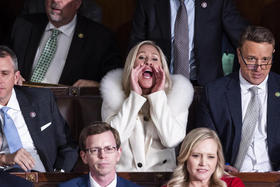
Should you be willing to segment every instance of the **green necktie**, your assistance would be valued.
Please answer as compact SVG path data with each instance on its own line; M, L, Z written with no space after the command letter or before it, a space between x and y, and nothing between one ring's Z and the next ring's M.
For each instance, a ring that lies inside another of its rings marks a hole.
M43 80L51 62L53 58L56 51L57 45L57 36L62 32L53 28L52 33L45 45L40 57L36 66L31 77L31 82L39 82L39 84Z

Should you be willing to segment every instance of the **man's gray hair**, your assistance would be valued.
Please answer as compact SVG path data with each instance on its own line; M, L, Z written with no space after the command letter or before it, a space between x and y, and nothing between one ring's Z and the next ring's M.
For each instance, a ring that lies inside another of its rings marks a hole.
M18 69L18 61L16 55L9 47L2 45L0 45L0 58L4 58L5 57L10 56L13 62L14 66L14 71L17 71Z

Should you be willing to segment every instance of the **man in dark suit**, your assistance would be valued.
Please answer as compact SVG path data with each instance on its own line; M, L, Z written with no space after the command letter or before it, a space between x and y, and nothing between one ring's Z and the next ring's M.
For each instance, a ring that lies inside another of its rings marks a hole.
M231 43L237 46L238 40L242 31L246 28L247 23L240 17L239 13L236 9L231 0L184 0L188 13L189 50L185 53L190 53L189 58L190 68L195 68L190 70L191 75L190 79L196 82L200 85L204 85L209 82L219 77L223 76L222 63L222 44L223 32L230 39ZM173 45L175 21L176 16L179 5L179 0L138 0L132 25L132 29L130 41L130 47L143 40L153 40L161 47L167 57L169 63L174 64L174 56ZM169 66L172 72L173 65Z
M70 171L73 167L78 157L77 150L77 146L71 141L69 129L65 121L61 115L55 102L54 96L50 90L41 88L18 87L13 85L18 81L20 74L17 67L17 59L14 53L8 48L4 46L0 46L0 112L1 116L0 151L0 165L2 170L9 171L23 171L36 170L42 172L46 171L50 172L57 171Z
M10 174L5 172L0 172L0 181L1 187L18 187L16 186L25 187L33 187L33 183L26 180L22 178L15 175Z
M78 11L79 14L84 16L96 22L101 23L102 19L102 12L101 7L94 1L96 0L83 0L81 5ZM22 12L23 15L28 14L41 13L45 13L45 0L25 0L24 2L24 6Z
M81 4L81 0L58 1L56 0L45 0L46 4L46 11L47 15L43 14L26 15L18 18L14 25L11 40L11 44L19 60L19 69L23 78L30 81L35 69L40 65L40 59L43 55L44 50L53 30L59 30L60 34L57 36L56 49L43 80L41 82L46 83L61 84L79 86L97 86L102 77L110 70L121 66L121 59L119 54L119 50L116 45L115 40L111 32L101 25L77 14L77 11Z
M240 67L240 71L219 79L207 85L204 90L197 113L197 127L203 126L215 130L218 134L222 142L225 159L228 164L226 167L229 171L256 172L280 171L280 141L279 137L280 131L279 125L280 115L280 76L270 71L272 63L272 56L274 51L275 41L271 32L266 28L254 26L249 26L242 36L237 50ZM251 91L253 88L257 90L257 94Z
M105 122L97 122L88 126L83 129L80 135L79 143L81 151L80 150L80 155L84 163L88 165L90 170L89 174L81 177L75 178L69 181L60 184L59 187L80 187L99 186L122 187L139 187L137 185L120 177L116 175L116 165L120 158L121 154L121 144L119 135L118 131Z

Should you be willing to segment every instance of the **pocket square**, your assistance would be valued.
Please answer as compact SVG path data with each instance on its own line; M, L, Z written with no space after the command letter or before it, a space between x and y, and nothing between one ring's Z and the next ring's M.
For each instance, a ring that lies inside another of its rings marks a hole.
M51 122L50 122L46 124L41 127L41 131L45 130L45 129L51 125Z

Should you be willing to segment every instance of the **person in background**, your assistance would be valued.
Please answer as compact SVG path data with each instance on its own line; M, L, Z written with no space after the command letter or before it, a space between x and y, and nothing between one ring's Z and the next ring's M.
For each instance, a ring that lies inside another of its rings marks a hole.
M117 45L112 33L103 26L84 17L76 14L83 0L45 0L46 14L37 14L25 15L18 17L14 24L11 36L11 45L19 59L19 69L23 78L20 79L32 82L56 84L61 84L77 86L98 86L101 79L107 72L121 66L121 59Z
M202 93L197 110L196 127L207 127L216 131L222 143L226 161L229 165L226 166L227 171L239 172L259 172L280 171L280 152L274 150L280 150L280 139L278 138L280 133L279 123L280 117L280 77L277 73L270 72L272 64L275 42L274 36L268 29L258 26L249 26L242 35L239 46L237 50L240 67L240 71L217 80L207 85Z
M94 1L96 0L82 0L82 3L79 9L78 10L78 14L79 14L88 18L96 22L101 23L102 19L102 12L101 7ZM41 13L45 13L45 0L25 0L23 9L21 13L24 15L28 14Z
M170 76L165 57L160 48L151 41L143 41L130 50L126 60L124 70L114 70L110 72L103 78L100 88L103 100L102 109L102 119L118 130L120 134L123 150L121 159L117 167L117 171L172 171L176 166L175 147L185 138L187 124L189 107L192 102L194 91L190 81L180 75L174 75Z
M17 171L29 171L33 170L41 172L68 172L72 170L78 158L77 146L71 140L69 128L65 121L61 115L55 102L55 98L50 90L45 88L32 88L20 86L14 86L18 81L20 74L18 70L17 59L13 51L5 46L0 46L0 134L0 169L8 172Z
M238 178L230 175L224 172L224 160L222 146L218 137L215 131L205 128L197 128L188 133L183 142L177 159L178 163L177 167L174 171L172 176L165 187L191 187L195 186L212 187L244 187L243 182Z
M121 156L121 144L119 134L117 130L113 128L108 124L104 122L96 122L84 128L81 133L79 142L80 146L80 155L84 163L88 165L90 171L88 175L85 175L60 184L59 183L59 187L87 187L92 186L97 187L141 187L137 185L118 176L117 176L115 167Z
M222 53L227 51L226 47L222 52L223 37L225 35L233 46L237 47L238 41L242 32L247 27L247 22L241 17L232 0L216 0L212 1L196 0L137 0L137 3L132 24L132 30L130 36L130 48L139 42L145 40L152 40L162 49L167 58L169 68L171 73L181 73L192 81L193 84L203 85L216 79L223 76L222 61Z

